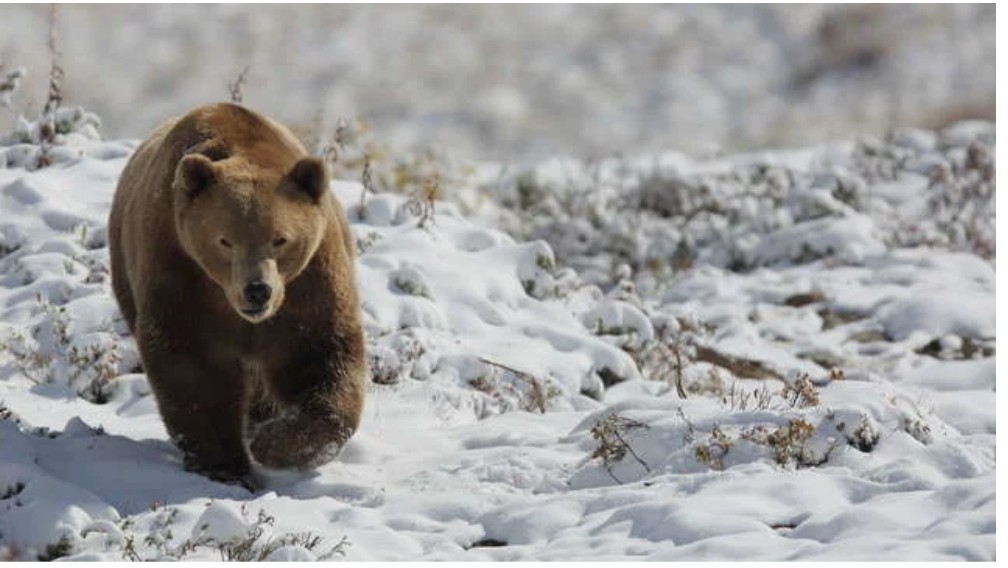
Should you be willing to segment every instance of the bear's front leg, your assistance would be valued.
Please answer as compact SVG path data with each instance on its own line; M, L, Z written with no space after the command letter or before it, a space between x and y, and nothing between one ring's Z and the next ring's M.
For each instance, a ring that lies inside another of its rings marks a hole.
M239 366L223 364L202 353L197 346L179 346L170 350L154 341L145 343L140 336L139 341L146 371L169 435L182 453L184 465L186 469L223 482L243 484L246 488L252 488L250 459L245 447L243 434L245 421L245 383Z
M364 399L364 372L362 363L346 361L339 365L318 364L300 368L293 374L277 373L270 377L270 391L276 402L276 413L270 418L252 427L251 453L258 462L268 467L290 469L306 469L316 467L333 459L358 427Z

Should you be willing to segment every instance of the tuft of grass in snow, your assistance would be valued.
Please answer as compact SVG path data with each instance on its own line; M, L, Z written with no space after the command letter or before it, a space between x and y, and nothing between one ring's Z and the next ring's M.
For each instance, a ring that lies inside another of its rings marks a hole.
M868 418L867 416L862 416L857 425L846 437L848 444L864 453L871 452L877 445L881 438L881 434ZM930 428L922 419L912 420L906 417L903 422L905 431L923 443L929 443L931 434ZM845 423L835 425L838 432L845 433L846 428Z
M18 67L5 71L4 64L0 61L0 106L6 107L10 106L11 101L13 94L17 91L20 86L21 80L26 76L26 71L23 67Z
M276 559L271 557L280 550L289 547L301 548L313 554L316 560L325 561L344 556L350 544L346 536L331 546L326 543L324 538L310 531L292 532L269 535L276 519L261 508L243 535L232 538L221 538L208 533L209 523L196 527L195 534L174 545L175 537L173 530L178 522L179 508L163 506L157 514L147 534L138 542L136 533L131 532L124 536L121 546L123 559L133 561L185 560L211 551L222 561L257 562ZM119 523L119 528L125 533L132 530L135 521L129 517ZM247 515L246 507L242 505L242 517Z
M404 150L379 141L368 123L362 119L348 120L340 117L336 123L332 136L316 148L316 153L328 161L334 177L338 179L360 179L364 188L361 198L361 216L366 195L388 192L414 197L419 204L433 205L433 200L442 198L441 189L472 185L476 180L476 169L474 165L460 160L443 150L433 146L416 150ZM421 216L425 224L429 220L430 214Z
M785 426L774 428L758 425L744 430L738 438L766 446L773 450L775 460L781 467L792 463L799 467L811 467L821 465L827 461L833 448L820 456L807 448L807 444L816 432L816 427L803 418L796 418L788 421Z
M67 535L62 535L56 542L46 545L43 551L37 556L37 560L42 561L54 561L68 556L74 553L75 548L73 540Z
M770 450L774 462L783 467L808 468L826 464L835 450L845 444L863 453L872 452L881 439L878 426L864 413L853 424L830 409L822 409L819 388L808 375L802 374L774 394L765 384L750 390L735 382L721 391L720 400L731 412L721 425L715 423L708 428L701 429L694 425L679 408L679 413L687 428L684 442L691 447L694 459L699 463L715 470L725 470L730 452L744 442ZM920 433L925 439L931 428L918 411L918 420L907 414L902 419L904 430L911 434ZM843 381L844 373L839 370L832 370L826 381ZM766 421L766 412L777 414L782 421ZM755 423L743 425L752 419Z
M687 331L679 324L673 332L667 325L660 325L656 331L656 339L648 344L639 356L638 361L644 375L654 380L663 381L675 387L677 395L682 399L687 398L686 385L686 370L696 362L696 350Z
M734 440L730 439L718 425L714 425L709 435L704 442L694 446L694 455L698 463L706 465L712 469L720 471L725 468L724 459L726 455L734 445Z
M373 195L376 193L373 183L373 179L371 167L371 160L369 155L365 155L361 176L361 184L362 188L358 214L358 218L362 221L366 219L366 198L369 193ZM342 139L337 133L337 140L339 140L340 148L342 148ZM339 133L339 129L336 131Z
M741 412L753 410L767 410L771 408L774 402L774 395L765 384L753 389L747 389L739 385L738 382L732 382L731 384L721 397L721 403L733 410Z
M952 161L951 167L935 167L930 177L928 189L930 193L928 204L929 210L935 217L935 224L951 249L968 251L988 260L996 259L996 247L994 217L989 213L994 209L996 168L993 148L973 141L967 148L965 160L960 164Z
M475 389L491 396L499 403L503 410L507 410L511 405L508 400L516 400L518 409L528 412L537 412L545 414L551 401L562 394L559 388L528 373L504 364L481 357L481 361L495 370L505 372L507 376L514 377L514 381L500 380L495 372L478 376L470 380L469 384Z
M802 373L791 383L785 385L780 393L780 397L784 399L791 408L806 408L820 405L820 397L818 391L807 373Z
M435 203L439 196L439 182L436 177L425 179L404 204L404 210L414 216L419 218L417 226L420 228L426 228L428 224L434 223Z
M411 333L407 331L397 334L392 341L385 345L381 345L376 342L376 338L368 337L367 353L372 382L376 384L387 385L397 384L409 376L415 362L426 353L426 347Z
M26 330L12 330L0 346L0 350L9 354L19 372L34 383L41 384L63 381L76 389L78 395L85 399L98 404L108 402L108 386L119 374L119 365L122 359L117 341L78 343L74 338L71 328L72 322L65 306L54 305L40 296L36 299L42 317L40 321ZM118 337L108 324L107 336Z
M33 121L20 115L12 132L0 137L0 146L13 146L9 148L0 148L0 167L24 167L30 170L40 169L81 156L85 153L71 141L101 139L99 131L101 123L96 115L80 107L64 107L64 81L66 73L61 61L62 54L59 48L59 5L51 3L48 13L48 37L46 45L49 61L49 79L47 95L41 112ZM17 68L4 74L0 72L0 105L8 107L11 96L26 73L24 69Z
M623 461L628 454L634 458L636 462L642 466L646 472L650 472L651 468L634 450L626 438L632 432L639 430L646 430L650 427L645 423L622 416L615 412L609 414L590 429L590 436L599 443L589 458L600 460L608 473L618 484L624 483L612 472L612 466Z

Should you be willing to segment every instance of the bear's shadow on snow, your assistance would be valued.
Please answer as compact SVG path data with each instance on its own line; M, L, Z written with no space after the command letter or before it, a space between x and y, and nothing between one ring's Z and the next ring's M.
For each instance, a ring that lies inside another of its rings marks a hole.
M179 452L170 442L154 439L134 439L106 433L100 429L91 427L78 418L72 418L61 432L42 428L19 428L10 423L3 424L4 461L29 469L25 483L43 483L62 487L62 492L90 501L96 499L113 507L122 515L136 514L160 506L185 503L197 498L248 499L253 495L242 487L223 484L184 470Z
M384 500L383 491L372 487L326 479L319 470L285 471L256 467L254 474L259 487L254 493L240 486L222 483L183 469L181 454L171 442L152 438L136 439L107 433L89 425L79 418L72 418L61 431L18 425L13 421L1 422L5 462L27 469L24 484L43 483L49 487L60 486L59 494L71 495L74 501L102 502L114 508L121 515L138 514L156 507L187 503L195 499L229 499L247 501L269 494L298 499L308 499L324 496L360 506L379 506ZM341 466L339 458L328 466Z

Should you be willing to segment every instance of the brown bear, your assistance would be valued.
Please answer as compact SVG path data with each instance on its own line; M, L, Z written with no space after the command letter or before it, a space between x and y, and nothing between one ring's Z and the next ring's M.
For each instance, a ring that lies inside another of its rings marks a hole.
M359 425L367 379L363 336L354 272L355 242L340 204L329 190L329 174L325 162L309 155L288 129L240 105L213 103L160 126L132 155L119 181L108 223L112 281L117 302L134 337L169 435L182 452L186 468L220 480L252 485L250 453L262 465L280 468L312 468L333 458Z

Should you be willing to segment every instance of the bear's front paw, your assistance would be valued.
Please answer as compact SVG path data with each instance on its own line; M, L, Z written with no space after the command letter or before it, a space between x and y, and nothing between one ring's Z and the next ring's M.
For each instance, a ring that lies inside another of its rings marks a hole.
M305 467L298 455L303 452L303 443L296 443L292 438L291 420L287 419L277 419L260 426L257 430L250 446L251 453L260 464L273 468L288 469Z
M258 428L250 445L251 453L258 462L267 467L283 469L309 469L323 464L331 460L338 454L342 444L333 440L332 427L322 429L302 415L296 418L282 418L267 423Z

